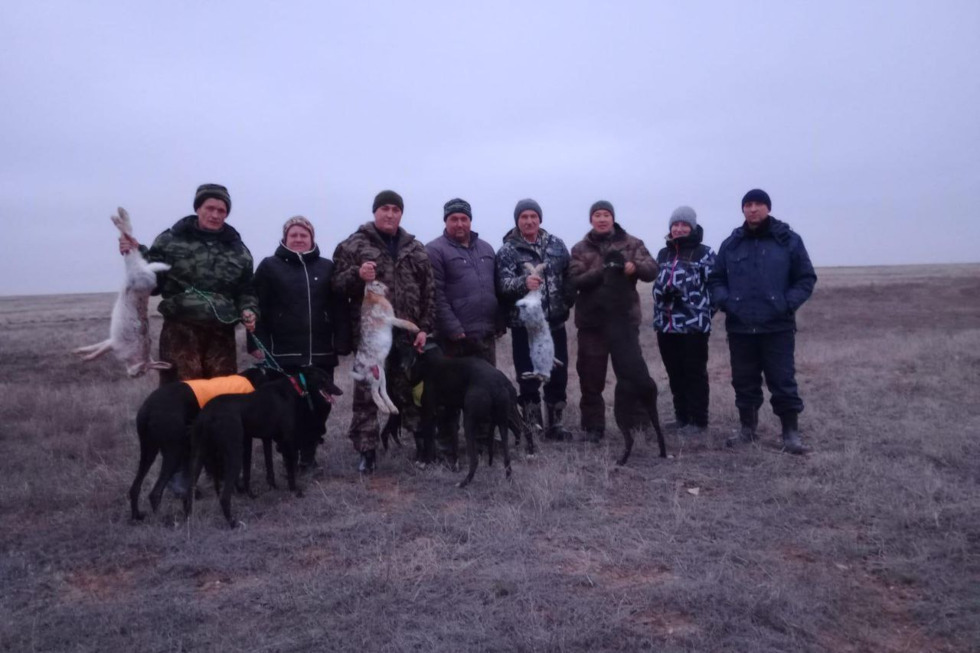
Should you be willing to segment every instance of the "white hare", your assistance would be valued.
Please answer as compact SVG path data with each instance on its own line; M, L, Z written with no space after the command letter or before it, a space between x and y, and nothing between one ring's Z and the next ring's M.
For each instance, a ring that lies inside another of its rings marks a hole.
M528 333L530 357L532 362L533 370L522 374L522 378L529 379L538 379L546 384L550 379L551 371L555 365L562 365L555 357L555 349L551 331L542 307L541 288L537 289L529 292L516 303L521 321ZM540 276L545 266L544 262L536 266L525 262L525 267L531 275Z
M125 363L129 377L138 377L150 369L170 369L170 363L151 360L148 312L148 300L157 283L156 273L169 270L170 266L163 263L147 263L137 248L132 248L124 257L126 273L125 283L118 295L112 311L109 338L99 343L73 350L86 361L93 360L111 350L120 361ZM125 235L132 236L132 225L127 211L119 206L118 214L111 216L112 223Z
M386 385L385 362L391 348L393 336L393 327L397 326L414 334L420 331L419 327L409 321L396 317L392 306L386 296L387 287L379 281L366 282L364 299L361 307L360 330L360 342L353 364L351 374L355 380L369 384L373 401L381 412L388 414L399 414L398 409L387 394Z

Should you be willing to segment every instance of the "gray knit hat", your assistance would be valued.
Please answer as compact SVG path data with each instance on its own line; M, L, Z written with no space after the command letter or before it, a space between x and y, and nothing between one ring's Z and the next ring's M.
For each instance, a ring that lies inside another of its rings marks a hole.
M611 202L604 200L599 200L590 207L589 214L590 221L592 216L596 211L601 210L605 210L609 212L612 216L615 222L615 211L613 206Z
M206 200L212 198L221 200L226 204L227 214L231 212L231 204L230 195L226 187L218 184L201 184L196 191L193 206L195 213Z
M516 226L520 214L529 210L536 212L540 221L543 221L543 215L542 210L538 202L529 198L518 201L514 210L514 220Z
M446 202L444 206L444 223L448 218L449 216L455 213L462 213L468 216L472 221L472 212L470 204L461 198L455 198Z
M692 230L697 227L697 218L695 210L688 206L680 206L674 210L670 217L668 225L670 227L679 222L684 222L690 225Z

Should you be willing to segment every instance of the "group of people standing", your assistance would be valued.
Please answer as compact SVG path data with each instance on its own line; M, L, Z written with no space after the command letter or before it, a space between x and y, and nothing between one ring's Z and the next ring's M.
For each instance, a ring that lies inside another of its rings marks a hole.
M420 420L404 362L432 336L448 355L479 355L496 365L496 339L509 329L521 413L526 426L555 441L573 437L564 424L569 361L566 323L574 307L577 336L577 370L581 388L581 428L589 441L600 442L605 432L604 390L610 353L603 334L603 314L596 293L602 283L604 256L613 249L621 252L634 289L629 321L638 331L642 320L636 282L653 282L654 327L671 388L677 430L702 433L708 427L708 339L715 310L725 311L734 386L741 427L727 444L755 441L764 375L773 408L782 421L784 450L804 454L796 418L804 408L796 388L794 366L795 312L811 294L816 278L801 237L772 215L769 195L756 188L741 201L744 221L720 247L717 257L704 242L694 209L680 206L669 218L666 245L655 257L617 222L613 204L602 199L589 208L590 231L569 251L563 240L543 229L543 208L533 199L521 199L514 208L514 224L497 251L472 230L473 212L469 203L457 197L444 204L444 233L425 246L401 226L404 199L391 189L377 194L372 205L373 218L336 247L332 260L321 256L312 222L300 215L286 220L274 255L263 259L253 274L253 259L235 229L226 223L232 204L227 188L207 183L196 189L194 212L160 235L148 249L127 236L120 239L120 252L139 247L147 259L172 265L158 280L163 320L159 358L174 365L161 375L161 383L234 374L237 370L234 326L240 321L251 334L248 350L259 360L270 356L288 373L313 364L332 375L340 357L358 348L360 307L367 281L384 282L396 315L421 327L417 335L397 330L386 366L389 394L401 410L401 427L417 432ZM555 347L556 364L546 384L533 377L529 335L514 304L531 291L538 291ZM360 472L373 472L380 435L377 410L365 385L354 384L349 435L360 456ZM302 467L314 466L331 405L317 401L298 433Z

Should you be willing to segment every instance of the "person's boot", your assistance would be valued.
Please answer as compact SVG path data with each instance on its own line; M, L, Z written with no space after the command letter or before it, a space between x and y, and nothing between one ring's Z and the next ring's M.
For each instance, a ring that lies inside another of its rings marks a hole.
M733 447L740 444L753 442L757 439L758 413L758 409L754 408L743 408L739 407L740 425L740 430L738 434L734 435L726 440L726 446Z
M586 440L594 444L600 444L604 436L604 428L594 428L592 429L586 429Z
M371 474L375 471L376 461L376 451L373 449L361 452L358 470L362 475L367 475Z
M557 441L564 441L571 440L572 436L571 432L562 426L562 422L563 412L566 405L565 402L559 402L552 404L546 404L547 416L547 428L544 433L545 439Z
M782 450L786 452L798 455L807 453L810 449L801 443L800 434L798 428L798 413L789 413L779 417L782 424Z
M298 468L300 472L304 472L311 471L318 467L318 463L315 456L316 448L316 444L309 446L305 446L299 450Z
M673 422L669 422L664 426L668 429L674 431L680 431L686 427L691 423L689 419L685 416L675 413L675 418Z

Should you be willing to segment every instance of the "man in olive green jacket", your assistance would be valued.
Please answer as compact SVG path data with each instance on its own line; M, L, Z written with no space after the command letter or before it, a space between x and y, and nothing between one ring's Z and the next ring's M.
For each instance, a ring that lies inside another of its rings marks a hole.
M158 309L165 318L160 337L159 359L174 365L170 370L161 371L161 384L179 380L204 379L237 373L237 354L234 328L239 319L250 332L255 324L258 302L252 283L253 259L237 231L225 222L231 209L230 195L225 187L217 184L203 184L197 190L193 203L195 214L184 217L157 237L150 248L143 247L132 237L120 236L120 250L124 253L137 246L148 261L168 263L171 267L168 272L158 274L157 292L163 296Z

